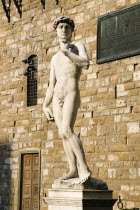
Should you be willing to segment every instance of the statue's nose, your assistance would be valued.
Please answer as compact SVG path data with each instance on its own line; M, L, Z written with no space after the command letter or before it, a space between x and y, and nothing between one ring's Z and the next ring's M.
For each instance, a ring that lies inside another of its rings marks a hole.
M66 28L64 26L63 28L63 32L66 32Z

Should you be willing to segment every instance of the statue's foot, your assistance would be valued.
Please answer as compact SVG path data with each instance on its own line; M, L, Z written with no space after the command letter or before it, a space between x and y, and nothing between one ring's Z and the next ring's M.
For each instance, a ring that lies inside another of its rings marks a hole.
M59 178L61 180L67 180L73 178L77 178L78 177L78 173L76 168L75 170L70 170L69 173L64 176Z
M79 176L80 178L80 182L83 183L87 181L90 177L91 176L91 172L88 167L83 167L85 168L80 168L80 172Z

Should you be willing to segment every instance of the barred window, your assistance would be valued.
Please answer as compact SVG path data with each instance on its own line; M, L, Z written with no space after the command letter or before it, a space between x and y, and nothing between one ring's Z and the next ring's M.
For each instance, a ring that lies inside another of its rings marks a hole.
M27 75L27 106L32 106L37 105L37 71L38 63L38 59L36 55L31 55L31 56L23 60L22 61L27 64L27 69L25 73L24 74L26 77Z

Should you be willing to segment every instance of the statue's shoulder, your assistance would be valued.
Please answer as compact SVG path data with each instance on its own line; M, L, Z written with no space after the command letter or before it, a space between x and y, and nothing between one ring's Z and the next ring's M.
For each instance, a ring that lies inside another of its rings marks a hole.
M54 63L56 59L57 55L57 52L56 54L52 56L51 62Z
M75 47L76 48L80 51L85 51L85 45L81 42L74 42L72 43Z
M84 47L85 45L81 42L73 42L72 44L76 46L77 47Z

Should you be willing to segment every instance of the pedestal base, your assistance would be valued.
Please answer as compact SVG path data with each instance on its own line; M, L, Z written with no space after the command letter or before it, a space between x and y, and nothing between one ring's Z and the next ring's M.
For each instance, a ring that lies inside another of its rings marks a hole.
M48 205L48 210L112 210L112 208L114 204L116 201L116 199L112 199L112 191L106 190L107 191L97 190L82 190L62 189L51 189L50 188L48 197L44 198L45 203L49 204Z
M109 190L108 189L106 183L101 180L99 180L91 178L86 183L80 184L78 180L79 179L70 179L72 180L62 181L58 180L52 185L53 189L49 189L48 195L49 196L44 198L44 202L48 204L48 210L112 210L114 205L116 201L116 199L112 199L112 195L113 191Z

